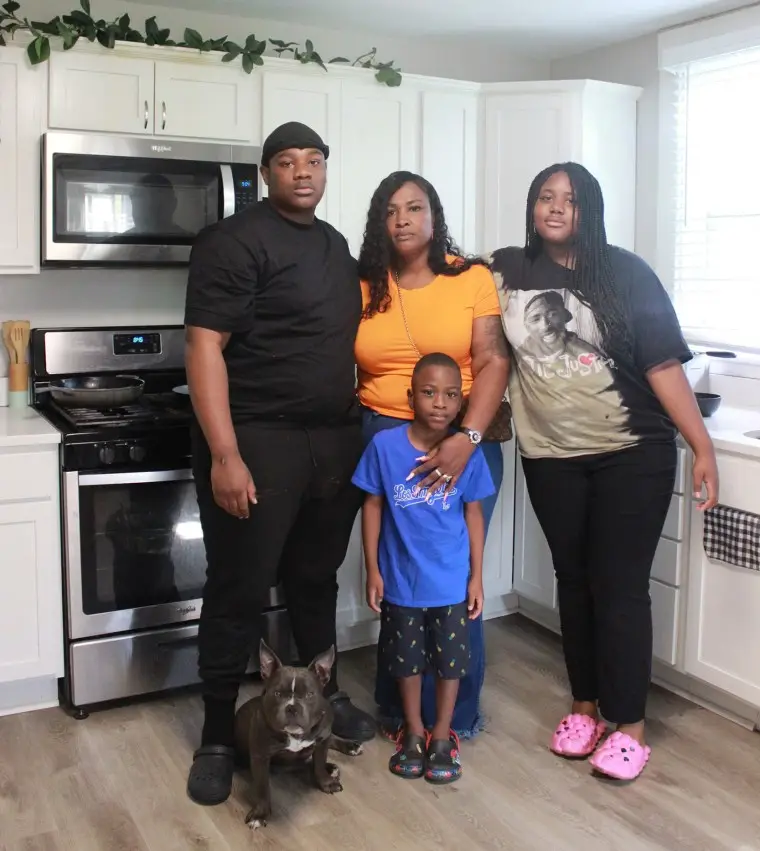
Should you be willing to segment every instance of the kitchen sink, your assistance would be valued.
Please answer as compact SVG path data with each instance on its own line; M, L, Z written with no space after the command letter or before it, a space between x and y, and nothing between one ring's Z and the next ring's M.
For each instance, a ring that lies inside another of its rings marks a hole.
M760 430L753 430L755 431L750 431L745 433L744 436L752 439L759 440L760 440Z

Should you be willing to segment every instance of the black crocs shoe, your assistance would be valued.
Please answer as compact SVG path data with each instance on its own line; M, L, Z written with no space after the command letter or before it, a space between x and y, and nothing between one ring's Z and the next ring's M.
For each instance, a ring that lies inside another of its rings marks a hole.
M235 762L235 753L233 748L219 745L206 745L201 747L195 752L191 769L188 777L187 790L188 795L195 803L205 806L214 806L225 802L231 793Z
M352 704L347 694L340 691L328 698L334 712L332 732L336 737L350 741L361 742L369 741L375 737L377 726L375 720L367 713Z
M459 740L456 734L452 731L448 740L438 739L431 739L428 744L425 762L424 776L427 781L433 784L442 785L454 782L460 778L462 774Z
M389 770L394 774L406 779L416 779L422 777L425 769L425 758L426 742L424 737L402 731L397 735L396 751L389 761Z

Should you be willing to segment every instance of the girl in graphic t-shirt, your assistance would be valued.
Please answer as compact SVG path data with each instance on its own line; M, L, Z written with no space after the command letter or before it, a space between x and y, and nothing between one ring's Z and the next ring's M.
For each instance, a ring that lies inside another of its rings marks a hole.
M606 243L602 190L594 177L577 163L551 165L534 179L528 195L526 247L495 250L489 261L500 290L505 331L513 354L509 391L528 494L551 551L557 580L564 652L573 698L571 712L559 721L550 748L561 757L591 757L592 768L613 778L631 780L640 774L651 754L644 735L645 707L651 672L652 634L649 582L652 563L674 488L677 457L675 439L679 430L694 451L693 488L703 510L717 504L718 478L714 450L681 365L691 358L671 302L655 273L640 257ZM603 718L617 728L606 740Z

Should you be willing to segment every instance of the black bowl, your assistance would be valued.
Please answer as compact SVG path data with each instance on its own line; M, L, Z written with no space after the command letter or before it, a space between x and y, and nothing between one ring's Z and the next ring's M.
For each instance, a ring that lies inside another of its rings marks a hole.
M720 406L723 398L717 394L700 392L696 392L695 394L701 414L704 418L708 418L716 412Z

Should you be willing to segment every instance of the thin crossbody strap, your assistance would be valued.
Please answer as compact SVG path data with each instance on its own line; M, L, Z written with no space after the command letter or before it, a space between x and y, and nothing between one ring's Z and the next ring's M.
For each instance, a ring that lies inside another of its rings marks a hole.
M401 289L399 282L399 277L397 273L393 275L398 295L398 299L406 334L410 344L419 358L423 357L422 356L410 333L409 327L404 307L403 299L401 293Z

